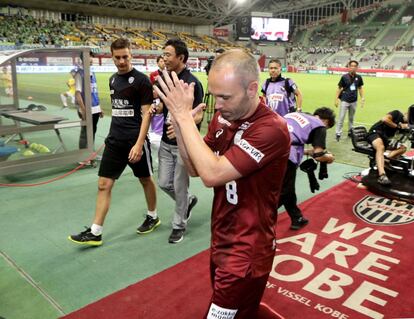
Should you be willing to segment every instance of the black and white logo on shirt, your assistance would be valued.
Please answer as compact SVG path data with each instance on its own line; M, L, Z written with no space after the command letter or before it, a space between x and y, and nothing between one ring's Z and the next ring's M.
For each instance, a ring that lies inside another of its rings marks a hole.
M264 154L254 147L244 139L242 139L236 144L244 151L254 160L258 163L264 158Z
M133 77L129 77L128 81L130 85L131 84L134 82L135 78Z

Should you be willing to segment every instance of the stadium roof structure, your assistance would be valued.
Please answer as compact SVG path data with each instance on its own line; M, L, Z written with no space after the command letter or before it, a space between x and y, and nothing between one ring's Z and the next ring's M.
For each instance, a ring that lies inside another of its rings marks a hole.
M257 12L267 12L276 15L284 14L304 9L317 7L328 4L341 3L345 6L349 6L356 0L344 0L340 1L324 0L294 0L292 1L282 0L191 0L0 0L0 3L11 4L32 8L52 10L58 10L62 12L80 13L90 15L99 15L170 22L199 25L220 25L232 23L239 17L249 15L252 11Z

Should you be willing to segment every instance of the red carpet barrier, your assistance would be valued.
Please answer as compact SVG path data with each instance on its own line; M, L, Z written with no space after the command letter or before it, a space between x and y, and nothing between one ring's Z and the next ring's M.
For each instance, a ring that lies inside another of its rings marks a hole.
M209 270L209 251L206 250L174 266L144 280L112 294L102 299L64 317L66 319L172 319L176 318L189 319L201 318L207 310L212 292L210 287Z
M360 189L350 182L345 182L301 204L305 216L310 219L310 224L298 232L289 230L290 221L287 214L280 215L277 227L278 247L269 281L262 301L265 306L261 308L262 318L309 319L337 318L341 319L390 318L409 318L414 316L414 300L411 288L414 283L414 257L412 244L414 240L414 209L412 205L393 202ZM209 275L209 251L204 251L164 271L104 298L64 317L68 319L130 319L197 319L202 318L207 308L211 294Z

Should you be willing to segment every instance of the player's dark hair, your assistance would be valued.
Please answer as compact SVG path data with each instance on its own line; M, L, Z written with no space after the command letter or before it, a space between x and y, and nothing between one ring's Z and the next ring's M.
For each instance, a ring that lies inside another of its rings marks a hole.
M321 120L328 120L328 128L332 128L335 124L335 114L333 110L327 107L320 107L314 111L313 115L317 115Z
M131 44L129 40L124 38L120 38L118 39L117 39L113 42L112 43L110 47L111 53L115 50L127 48L130 50L131 50Z
M169 39L165 44L163 48L164 49L166 48L164 47L170 46L174 47L176 56L178 57L181 55L183 55L184 56L183 63L186 63L188 59L189 54L187 46L185 42L179 39Z
M357 67L358 65L359 67L359 62L355 60L350 60L347 65L348 67L352 64L350 63L355 63Z
M278 59L271 59L268 64L269 66L271 63L275 63L279 65L280 66L282 66L282 64L280 60Z

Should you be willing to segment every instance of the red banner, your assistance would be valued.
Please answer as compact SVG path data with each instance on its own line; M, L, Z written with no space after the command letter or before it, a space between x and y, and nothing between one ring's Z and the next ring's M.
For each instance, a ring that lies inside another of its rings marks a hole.
M228 37L229 35L229 31L228 29L214 28L213 31L213 35L219 37Z

